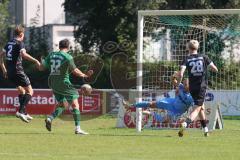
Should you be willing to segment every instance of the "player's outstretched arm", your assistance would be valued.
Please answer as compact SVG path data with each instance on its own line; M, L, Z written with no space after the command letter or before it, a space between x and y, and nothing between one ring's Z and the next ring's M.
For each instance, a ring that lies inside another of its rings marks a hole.
M5 52L0 52L0 68L2 69L3 77L6 78L7 78L7 72L6 68L4 64L4 60Z
M93 75L93 70L89 70L86 74L81 71L77 68L75 68L72 73L76 76L86 78L91 77L92 73Z
M187 67L182 65L180 69L178 77L178 81L177 86L179 86L179 85L182 81L184 73L186 69L186 68Z
M210 69L215 72L218 72L218 69L213 62L209 64Z
M42 64L40 64L39 67L37 67L39 71L44 71L45 69L44 65Z
M21 55L23 59L30 61L36 64L37 68L39 68L41 64L40 63L37 59L33 58L32 56L27 53L25 52L27 51L21 51Z

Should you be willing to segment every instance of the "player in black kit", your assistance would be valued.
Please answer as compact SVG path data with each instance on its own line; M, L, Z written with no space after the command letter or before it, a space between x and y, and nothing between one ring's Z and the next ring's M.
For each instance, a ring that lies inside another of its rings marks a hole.
M190 92L194 100L195 107L193 109L189 116L186 120L186 122L183 122L181 126L182 126L179 132L179 136L183 136L183 128L186 127L199 115L200 120L202 127L204 131L204 136L208 136L208 129L206 125L206 118L204 110L204 102L207 86L208 79L207 78L207 73L208 65L212 71L218 72L217 68L211 60L205 55L198 54L197 50L199 46L199 42L195 40L191 40L188 44L189 55L188 55L186 59L182 62L181 67L179 74L179 83L181 82L185 71L187 68L189 81L189 86Z
M33 90L30 82L29 79L25 73L22 64L22 59L24 59L30 61L34 63L39 67L40 65L39 61L28 54L26 52L23 41L24 39L24 29L21 25L17 25L15 29L14 34L15 34L15 38L7 43L4 48L0 54L0 65L2 69L4 77L9 79L10 81L14 83L19 93L18 98L19 96L19 102L20 104L18 112L16 112L16 116L25 122L29 123L28 122L33 119L29 114L27 114L25 109L33 94ZM5 68L4 61L5 56L6 66Z

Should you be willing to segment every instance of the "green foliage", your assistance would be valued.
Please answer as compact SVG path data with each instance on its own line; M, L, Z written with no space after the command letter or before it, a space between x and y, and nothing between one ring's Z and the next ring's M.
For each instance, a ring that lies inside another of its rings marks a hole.
M10 26L9 19L8 7L9 1L7 0L1 2L0 0L0 34L1 32L0 37L0 48L3 48L7 39L7 35L9 26Z
M151 2L143 1L139 1L125 0L127 1L109 0L102 1L96 0L66 0L64 4L65 10L75 17L76 17L74 24L79 26L78 30L75 33L75 37L78 42L82 45L84 52L89 52L95 47L101 50L102 46L108 41L113 41L119 43L126 40L130 41L135 43L137 36L137 10L146 8L151 9L158 9L159 4ZM132 52L134 52L134 48L132 48Z
M96 0L66 0L64 4L65 9L71 17L71 22L79 27L75 34L76 41L80 42L83 48L83 52L91 52L95 48L101 51L102 46L108 41L114 41L118 43L127 40L134 44L130 53L134 53L136 47L137 31L137 11L140 9L200 9L212 8L214 9L221 8L240 8L240 2L236 0L203 0L199 1L191 0L140 0L136 1L128 0L124 1L114 0L106 0L102 1Z
M108 61L111 61L111 56L117 52L107 55L102 48L107 41L113 41L119 44L125 41L127 41L132 44L126 54L131 58L132 58L136 51L137 27L137 11L141 9L159 9L163 10L168 9L174 10L183 9L209 9L232 8L240 8L240 2L237 0L203 0L199 1L191 0L142 0L135 1L129 0L124 1L114 0L106 0L102 1L96 0L66 0L64 4L65 10L71 17L71 23L79 27L75 34L76 41L82 45L84 54L85 53L93 52L93 50L97 50L105 62L103 70L97 82L97 86L102 86L109 87L108 84L111 84L110 79L105 77L110 77L110 67ZM215 34L209 34L207 38L206 47L210 49L206 52L212 60L216 63L219 68L223 68L226 64L220 55L221 51L223 50L224 44ZM191 23L191 19L186 19L185 23ZM184 33L179 33L178 36L184 35ZM156 41L159 35L155 35ZM166 17L165 22L170 20ZM225 80L219 83L226 83ZM124 68L125 66L119 66L120 68ZM230 72L224 72L224 74L228 74ZM190 28L186 27L187 31ZM164 29L161 33L164 34ZM153 63L153 69L155 66ZM212 44L214 41L215 45ZM237 78L236 72L235 74Z

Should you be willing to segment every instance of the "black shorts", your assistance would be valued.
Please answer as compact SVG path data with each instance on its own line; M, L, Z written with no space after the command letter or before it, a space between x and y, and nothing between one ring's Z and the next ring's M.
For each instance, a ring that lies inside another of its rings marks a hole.
M14 82L15 87L22 86L22 87L26 87L30 85L31 85L30 81L28 77L25 73L21 73L15 74L16 73L12 74L8 74L8 78L13 84Z
M190 93L194 101L194 104L198 106L202 106L204 102L205 98L206 91L206 87L205 87L198 89L194 89L190 90Z

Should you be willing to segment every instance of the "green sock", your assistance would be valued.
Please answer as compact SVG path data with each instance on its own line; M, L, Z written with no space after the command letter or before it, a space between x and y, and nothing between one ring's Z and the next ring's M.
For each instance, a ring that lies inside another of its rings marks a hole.
M75 122L75 126L80 126L80 113L79 109L73 109L72 113L73 111L73 117Z
M52 120L61 115L62 113L65 109L63 106L58 106L55 110L50 117L51 119Z

